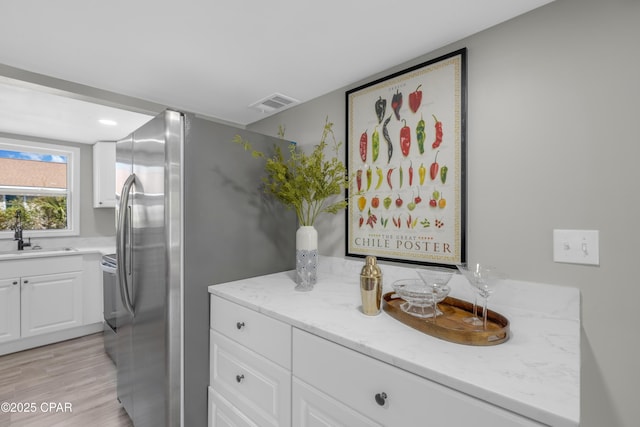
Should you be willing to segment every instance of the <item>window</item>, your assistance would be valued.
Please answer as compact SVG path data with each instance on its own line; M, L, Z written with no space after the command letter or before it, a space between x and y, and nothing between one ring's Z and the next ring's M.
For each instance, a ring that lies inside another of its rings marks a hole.
M80 157L78 148L0 138L0 238L13 238L16 218L19 213L25 237L46 237L79 235L79 165Z

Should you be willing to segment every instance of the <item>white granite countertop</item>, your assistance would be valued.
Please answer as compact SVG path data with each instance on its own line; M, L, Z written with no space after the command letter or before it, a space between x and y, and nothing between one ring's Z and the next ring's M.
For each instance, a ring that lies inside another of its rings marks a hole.
M294 292L294 271L279 273L211 286L210 292L362 353L470 395L552 426L578 426L580 417L580 294L576 288L545 284L506 280L489 301L489 307L510 319L511 336L507 342L493 346L470 346L452 343L425 334L401 323L384 312L376 316L365 316L360 309L359 273L364 260L321 257L319 263L318 282L311 292ZM415 268L381 264L385 292L392 291L391 283L399 278L417 277ZM463 276L456 274L450 283L452 290L450 295L470 301L473 295Z

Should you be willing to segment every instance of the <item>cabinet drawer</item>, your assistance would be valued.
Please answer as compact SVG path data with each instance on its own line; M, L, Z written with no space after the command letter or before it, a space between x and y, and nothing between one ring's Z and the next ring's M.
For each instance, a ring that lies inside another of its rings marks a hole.
M294 426L299 427L381 427L381 425L369 419L338 401L294 377L292 381L292 422Z
M387 426L408 425L464 425L471 423L475 425L489 425L493 427L541 426L536 422L433 382L362 354L313 335L294 328L293 333L293 375L314 386L323 392L351 407L362 414Z
M210 330L210 384L212 388L255 422L262 427L273 426L278 426L282 427L290 425L291 373L267 359L229 339L216 331Z
M210 386L208 389L209 423L209 427L259 427L254 423L214 390Z
M291 368L291 326L267 316L219 297L211 296L211 328L275 362L289 371Z

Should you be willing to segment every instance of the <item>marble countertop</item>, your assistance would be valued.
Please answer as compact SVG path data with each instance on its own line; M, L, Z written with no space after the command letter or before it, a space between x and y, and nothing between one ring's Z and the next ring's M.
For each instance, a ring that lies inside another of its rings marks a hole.
M558 426L578 426L580 417L580 294L578 289L556 285L507 280L499 287L489 301L489 307L510 319L511 339L499 345L480 347L457 344L435 338L406 326L384 312L376 316L365 316L361 310L359 275L364 260L332 257L320 257L317 283L311 292L295 292L294 272L290 271L211 286L210 292L362 353L444 385L549 425ZM392 291L391 282L402 278L417 277L416 268L381 264L385 292ZM471 301L473 295L464 277L456 273L450 283L452 296Z

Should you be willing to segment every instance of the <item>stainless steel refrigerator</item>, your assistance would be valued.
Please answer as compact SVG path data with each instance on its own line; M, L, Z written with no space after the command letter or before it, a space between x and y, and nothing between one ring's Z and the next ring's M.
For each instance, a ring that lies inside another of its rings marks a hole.
M294 214L262 195L260 187L264 164L231 141L235 134L240 134L260 150L266 150L283 141L224 125L183 113L167 110L116 144L117 206L116 210L118 279L125 310L120 316L117 340L117 390L119 399L137 427L179 426L198 427L207 425L207 392L209 365L209 285L294 268L296 219Z

